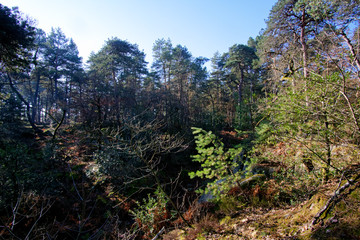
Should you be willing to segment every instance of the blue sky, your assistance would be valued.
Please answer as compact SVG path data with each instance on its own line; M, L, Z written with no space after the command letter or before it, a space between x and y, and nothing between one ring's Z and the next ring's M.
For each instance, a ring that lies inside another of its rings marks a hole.
M187 47L194 57L201 56L211 58L217 50L221 53L228 51L228 48L234 44L246 44L249 37L256 37L264 26L272 6L276 3L276 0L186 0L178 1L170 0L58 0L2 0L2 4L9 7L18 6L20 11L38 21L36 26L48 33L52 27L60 27L68 38L73 38L78 47L81 56L85 62L92 51L98 52L108 38L115 37L138 45L140 50L144 50L147 56L146 60L152 62L152 47L155 41L160 38L170 38L174 46L180 44Z

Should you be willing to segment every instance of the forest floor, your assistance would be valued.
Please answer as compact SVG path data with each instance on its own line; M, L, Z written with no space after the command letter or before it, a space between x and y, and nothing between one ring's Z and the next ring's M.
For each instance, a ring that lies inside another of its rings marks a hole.
M315 216L334 193L338 185L334 182L325 185L318 189L314 195L309 199L300 203L279 208L245 208L225 216L215 217L215 215L210 216L206 216L192 226L195 228L178 229L171 231L163 236L163 239L182 239L186 240L193 239L244 239L248 240L257 239L316 239L360 239L360 189L358 188L350 194L337 203L335 207L315 225L311 224Z
M207 211L203 209L203 213L195 219L191 219L192 228L180 227L175 229L170 227L166 231L160 238L165 240L180 239L188 240L197 239L201 240L206 239L244 239L248 240L259 239L360 239L360 189L358 188L350 194L344 197L315 225L311 224L315 216L333 195L340 185L339 182L334 180L322 185L315 187L310 186L312 194L306 198L299 201L276 205L276 200L274 196L280 191L286 192L288 186L279 185L273 180L268 179L264 182L258 183L263 186L255 185L241 193L248 195L247 199L251 202L238 201L238 196L229 196L214 209ZM63 158L67 158L72 160L72 164L83 166L84 172L92 172L96 171L97 165L87 157L89 152L93 151L87 141L81 136L68 132L71 137L67 136L66 141L60 140ZM298 189L302 188L299 184Z
M320 221L313 225L314 216L320 211L340 186L347 182L334 179L324 184L313 186L304 182L282 177L278 179L271 177L254 182L251 186L227 194L219 203L199 203L195 198L187 199L193 201L192 205L183 208L185 218L190 222L192 228L186 227L179 219L169 218L164 225L166 231L157 239L170 240L180 239L184 240L229 239L269 239L325 239L360 239L360 194L359 181L352 191L341 196L335 206L320 217ZM135 201L140 199L126 198L120 194L116 194L109 179L98 178L99 167L92 157L97 143L94 139L88 138L86 132L69 128L61 132L56 139L56 155L59 160L57 163L58 173L57 181L62 183L64 190L61 197L56 199L44 221L48 223L54 219L57 225L53 227L60 238L65 239L74 239L73 236L84 236L84 240L91 232L95 237L102 229L105 239L153 239L144 237L131 238L131 234L120 235L124 232L129 234L136 224L133 220L130 211L136 207ZM284 167L273 162L267 162L267 167ZM157 225L151 237L159 231L163 225ZM276 151L279 157L285 151ZM358 171L360 165L356 165Z
M165 240L180 239L188 240L197 239L244 239L248 240L259 239L360 239L360 192L359 188L341 198L335 207L322 216L317 224L311 224L315 216L343 183L333 180L318 186L308 186L304 183L296 183L283 181L277 182L273 179L267 179L264 181L255 183L249 188L228 196L214 207L207 209L200 206L202 213L195 218L190 219L193 228L180 227L174 229L175 225L171 224L160 238ZM82 166L84 171L90 173L96 172L97 166L88 156L93 150L86 137L71 132L67 132L64 139L59 140L63 159L70 159L73 165ZM290 201L286 204L279 202L289 197L290 192L312 192L306 198ZM239 195L245 196L245 200L239 201ZM195 216L190 207L188 211Z

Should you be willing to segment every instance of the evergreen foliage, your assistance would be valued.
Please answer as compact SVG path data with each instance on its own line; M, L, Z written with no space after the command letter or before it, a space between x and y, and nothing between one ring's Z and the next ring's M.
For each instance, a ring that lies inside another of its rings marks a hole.
M230 148L226 149L224 145L211 131L207 132L200 128L196 128L192 127L198 154L192 156L194 162L199 162L201 165L201 169L195 172L190 172L189 174L190 178L199 177L203 179L208 179L209 181L206 185L205 190L200 191L201 193L210 194L214 196L218 200L225 194L242 178L243 172L240 167L243 163L240 162L242 149L241 147Z

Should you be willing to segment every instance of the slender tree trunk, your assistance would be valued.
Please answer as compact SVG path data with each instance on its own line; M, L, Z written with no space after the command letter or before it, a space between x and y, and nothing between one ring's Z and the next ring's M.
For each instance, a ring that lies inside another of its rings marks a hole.
M162 65L163 71L162 69L163 73L163 89L166 89L167 87L166 81L167 83L167 77L166 66L164 62Z
M170 90L171 76L171 62L170 60L168 70L168 75L167 84L166 87L167 85L167 90Z
M324 172L323 181L325 183L328 181L330 173L329 172L330 167L331 163L331 144L329 134L329 126L328 115L326 111L324 112L325 118L325 135L326 153L326 164L324 168Z
M37 114L38 112L37 117L37 123L39 123L43 122L42 115L41 117L42 113L42 110L41 112L42 108L41 109L42 105L40 96L38 96L38 97L37 104L36 109L37 107Z
M212 126L215 126L215 111L216 113L215 106L215 101L210 93L211 104L212 106L212 113L211 118Z
M31 109L29 102L27 101L26 100L16 88L13 83L12 79L9 73L7 73L9 84L12 90L19 98L26 107L26 115L29 122L32 128L38 136L42 139L44 139L45 138L42 130L38 128L34 122L30 113Z
M63 112L65 112L64 118L63 120L66 125L67 121L69 113L68 113L70 95L69 97L69 82L67 77L66 76L65 85L65 110L67 110Z
M306 36L305 29L307 24L306 21L306 16L305 9L303 9L301 22L301 30L300 39L302 51L303 65L303 73L305 81L305 90L306 106L310 105L309 104L309 98L307 92L308 71L308 47L306 41Z
M239 97L238 102L240 107L242 104L242 87L244 80L244 71L242 67L241 69L239 65L240 71L240 82L238 84L238 91Z
M54 141L56 137L56 135L60 127L63 123L66 115L66 110L63 110L63 114L61 119L58 123L55 129L53 134L52 139Z
M54 86L53 79L49 78L50 84L50 95L51 93L50 97L48 94L47 99L47 105L49 105L46 110L50 109L52 106L54 102L54 97L55 95L54 90Z
M67 110L67 119L70 120L71 116L72 100L72 88L73 86L70 80L69 87L68 103Z
M53 104L54 102L56 106L56 103L59 97L58 94L59 94L58 85L58 70L56 67L55 71L54 82L54 89Z
M36 71L36 83L35 92L33 98L32 109L32 113L31 117L33 122L35 122L36 115L37 115L41 114L37 111L38 109L37 107L38 103L38 99L40 84L40 73L38 68Z
M250 98L249 111L250 121L250 125L254 133L255 129L253 123L253 107L254 101L253 94L254 96L253 82L251 78L250 81Z

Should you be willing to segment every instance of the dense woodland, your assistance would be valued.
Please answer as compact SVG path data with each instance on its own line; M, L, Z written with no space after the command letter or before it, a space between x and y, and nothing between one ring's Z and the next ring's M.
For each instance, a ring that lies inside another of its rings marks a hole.
M360 230L360 4L358 0L279 0L273 7L266 22L266 28L245 44L234 44L224 53L216 52L211 59L193 56L186 46L174 45L170 39L158 39L153 45L153 61L151 65L145 61L145 54L136 44L111 36L99 51L94 53L86 60L80 58L76 43L59 28L53 28L49 34L38 28L16 8L0 6L0 239L297 239L360 239ZM204 67L210 60L211 70Z

